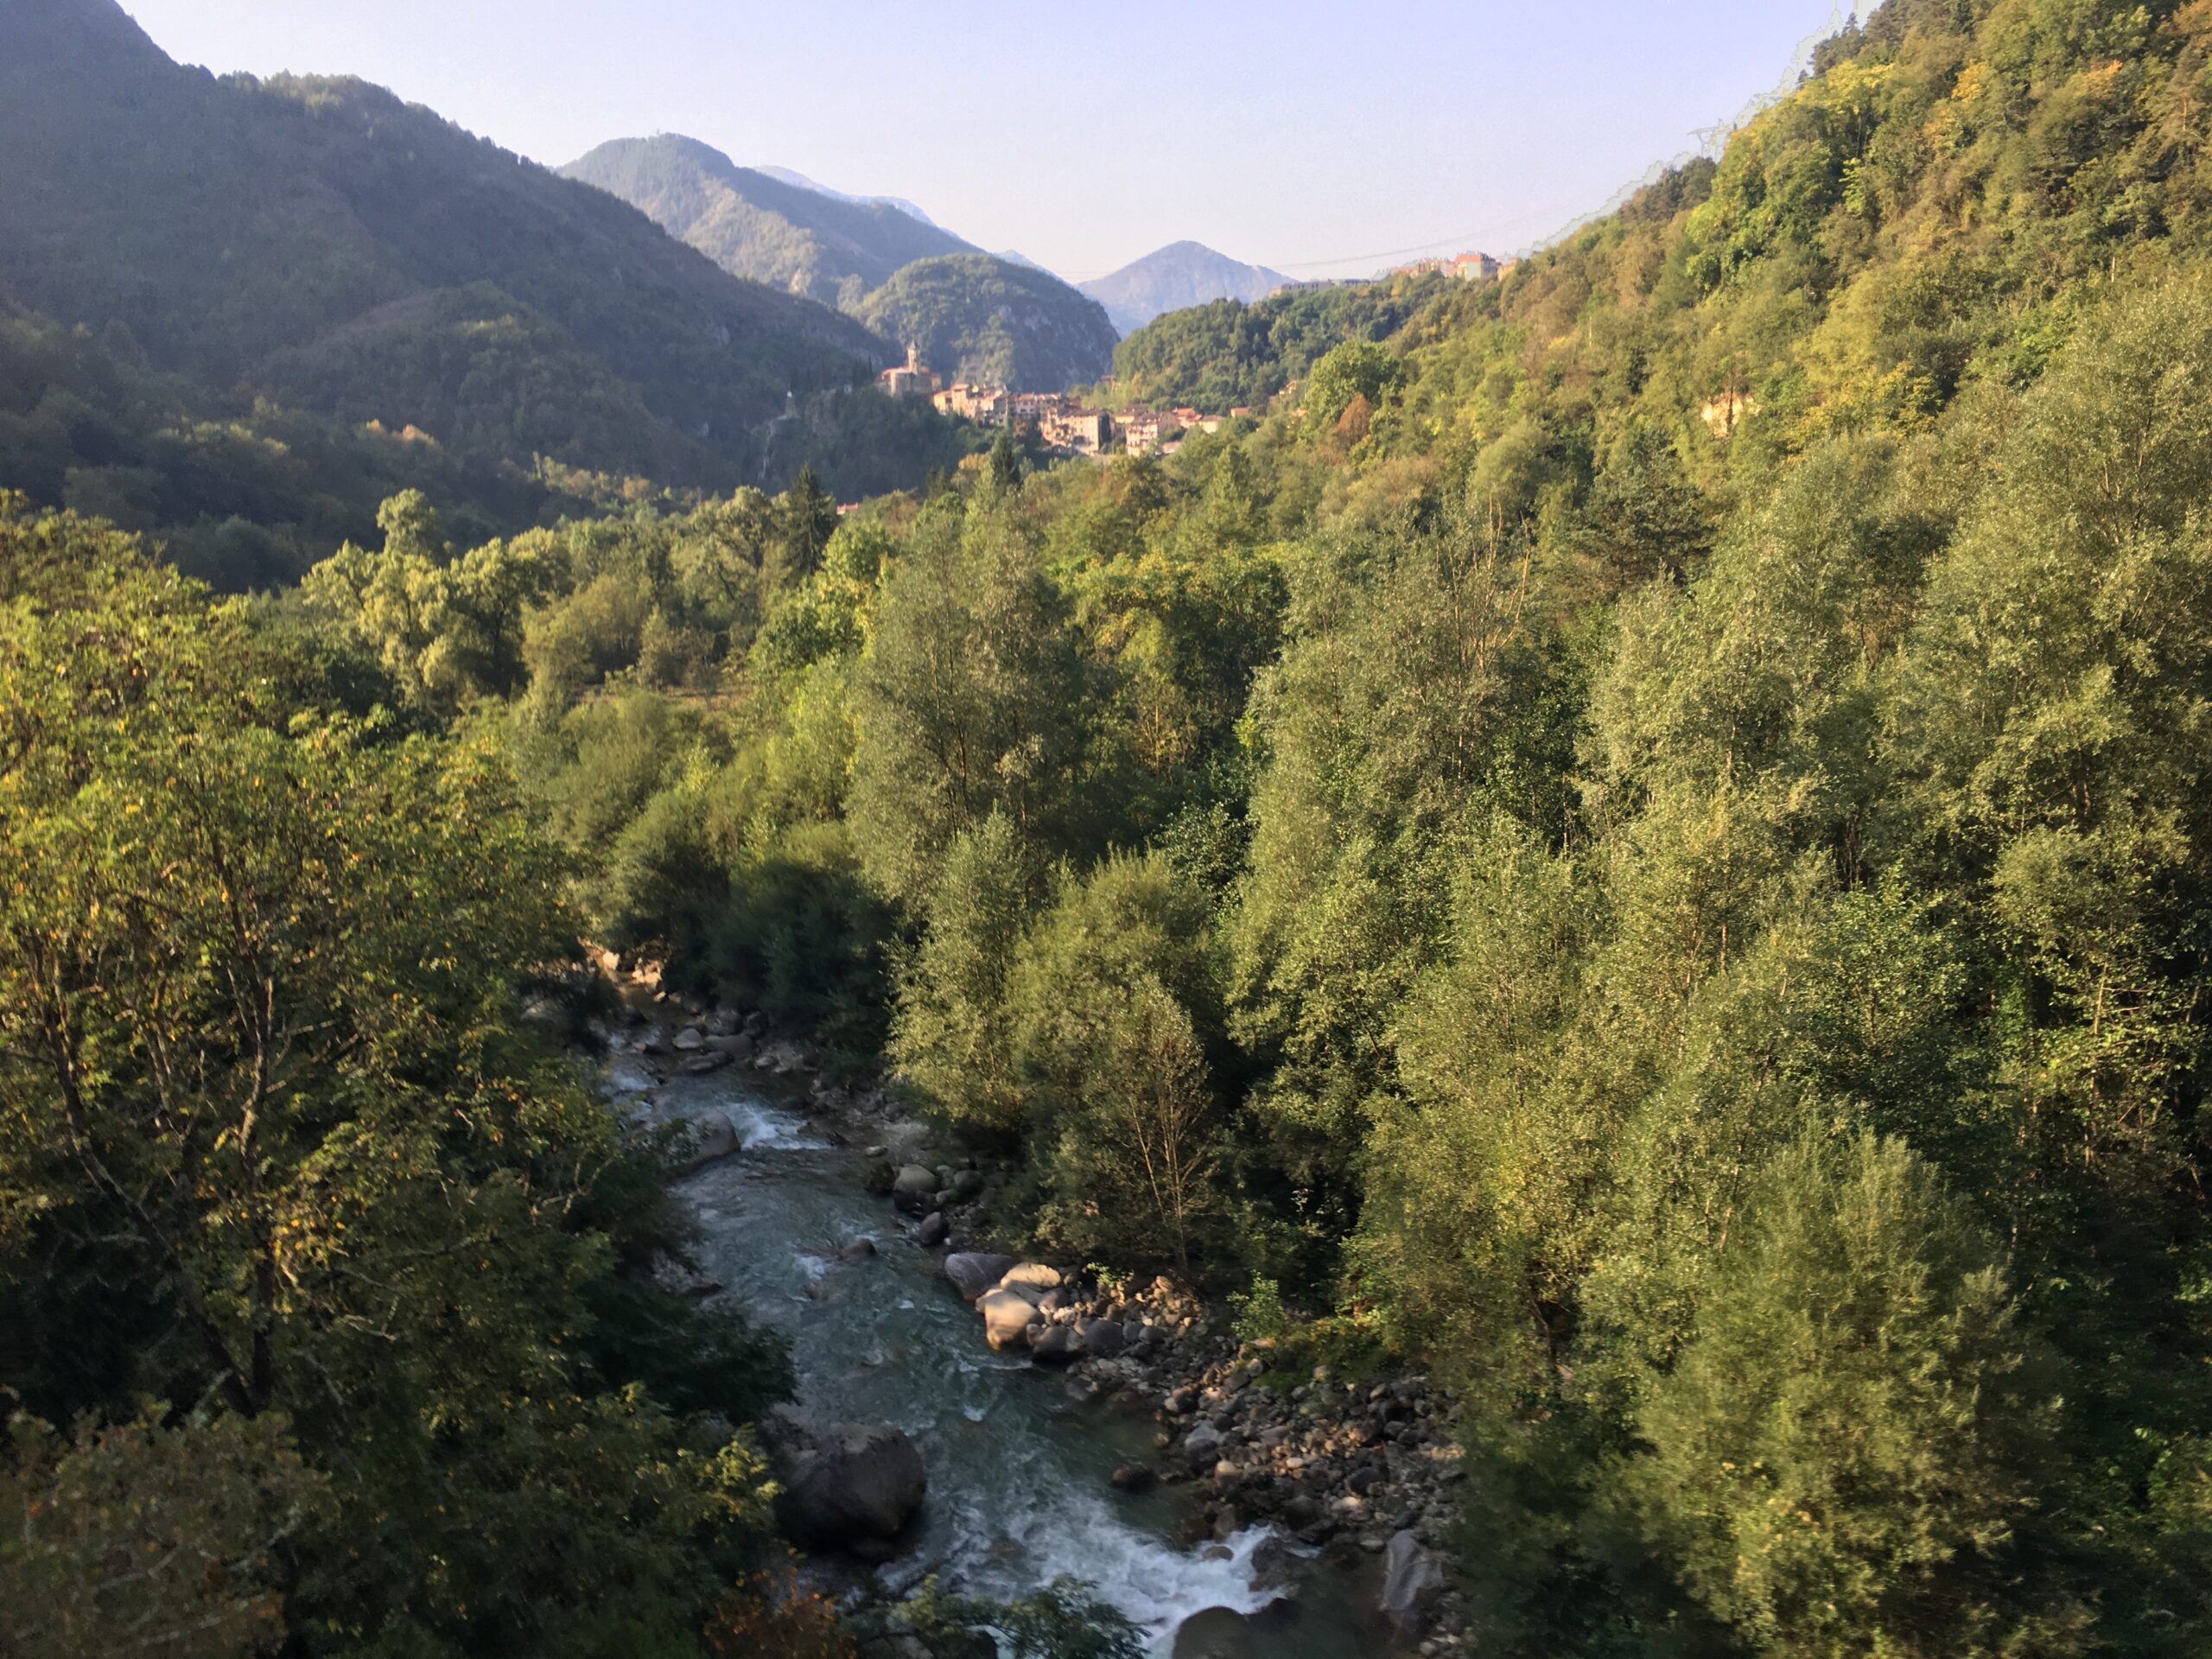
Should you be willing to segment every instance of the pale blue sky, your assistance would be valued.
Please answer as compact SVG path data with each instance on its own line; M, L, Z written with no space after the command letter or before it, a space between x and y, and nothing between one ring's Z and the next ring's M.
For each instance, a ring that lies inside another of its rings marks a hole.
M747 163L787 165L839 189L909 196L948 228L988 249L1014 248L1079 281L1183 237L1302 276L1364 274L1407 250L1510 251L1555 231L1782 81L1798 45L1830 20L1835 0L1407 0L1058 3L988 0L920 5L866 0L123 0L170 55L221 71L349 73L380 83L529 156L556 166L607 137L685 131Z

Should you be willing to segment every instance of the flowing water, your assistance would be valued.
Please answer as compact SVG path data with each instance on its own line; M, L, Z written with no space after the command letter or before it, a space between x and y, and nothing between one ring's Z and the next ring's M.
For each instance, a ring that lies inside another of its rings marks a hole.
M1153 1421L1074 1400L1060 1376L987 1347L980 1320L908 1237L891 1205L861 1189L860 1157L812 1136L801 1116L748 1092L727 1071L658 1084L654 1116L681 1116L719 1109L737 1127L745 1151L690 1175L677 1186L705 1229L701 1266L753 1319L789 1337L803 1409L814 1421L893 1423L911 1436L929 1470L929 1495L909 1550L882 1572L895 1585L935 1572L954 1591L998 1597L1020 1597L1064 1574L1079 1578L1151 1633L1155 1651L1340 1659L1381 1650L1358 1612L1372 1589L1338 1579L1321 1595L1263 1586L1253 1559L1268 1535L1256 1528L1219 1545L1178 1548L1173 1489L1135 1498L1111 1489L1107 1479L1116 1465L1153 1457ZM1191 1617L1210 1608L1255 1616L1248 1624L1216 1614L1220 1637L1175 1649L1174 1633ZM608 1079L615 1092L641 1090L651 1079L618 1061ZM847 1260L840 1253L865 1238L878 1253Z

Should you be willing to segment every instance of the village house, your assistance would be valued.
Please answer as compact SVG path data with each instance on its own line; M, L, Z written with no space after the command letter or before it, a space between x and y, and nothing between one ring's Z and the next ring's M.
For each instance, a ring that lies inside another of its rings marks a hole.
M963 382L936 394L934 403L940 412L962 416L985 427L1006 426L1011 416L1011 398L1004 388L976 385Z
M1392 269L1389 274L1395 276L1417 276L1435 274L1446 274L1465 281L1490 281L1497 279L1509 266L1484 252L1467 252L1455 257L1427 258Z
M1160 416L1152 411L1130 411L1121 423L1127 452L1134 456L1155 453L1160 448L1166 423Z
M1115 428L1112 416L1103 410L1063 406L1039 424L1044 440L1053 448L1093 456L1102 452L1113 437Z

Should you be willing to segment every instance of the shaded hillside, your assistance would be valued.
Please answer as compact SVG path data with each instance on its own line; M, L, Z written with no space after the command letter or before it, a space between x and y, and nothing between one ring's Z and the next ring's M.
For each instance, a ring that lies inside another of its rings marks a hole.
M1160 249L1107 276L1078 284L1082 290L1103 304L1119 332L1130 334L1163 314L1225 299L1260 301L1290 280L1276 271L1233 260L1195 241L1184 240Z
M564 176L588 183L626 200L732 274L852 310L867 291L881 285L899 268L918 259L975 251L971 245L889 204L847 199L737 165L720 151L680 134L610 141L561 169Z
M374 414L527 469L537 453L599 472L651 468L671 481L716 482L754 465L762 423L782 410L788 393L853 383L882 349L861 327L826 308L734 280L632 210L357 80L213 79L170 62L110 0L15 0L0 22L0 290L67 324L122 325L154 365L219 386L278 389L301 408L350 421Z
M1056 391L1099 378L1110 368L1117 337L1103 308L1048 273L977 253L935 258L910 264L862 302L859 315L878 334L894 346L914 345L928 365L947 376L1033 391Z

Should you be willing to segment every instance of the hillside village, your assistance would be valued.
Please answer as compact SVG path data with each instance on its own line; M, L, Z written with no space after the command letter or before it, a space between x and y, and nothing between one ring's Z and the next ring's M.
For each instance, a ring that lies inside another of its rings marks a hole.
M940 413L966 419L986 428L1033 428L1046 448L1071 455L1098 456L1119 447L1128 454L1170 455L1179 451L1183 433L1218 431L1227 420L1255 416L1256 411L1249 406L1233 406L1224 416L1187 406L1162 410L1138 408L1117 412L1086 404L1079 397L1060 393L1015 393L1002 386L958 382L946 386L941 375L921 362L918 349L910 346L906 363L884 371L877 377L880 388L893 397L928 397ZM1111 376L1101 385L1110 388Z
M1141 407L1116 411L1092 406L1065 393L1017 393L1004 386L962 381L952 384L922 361L918 346L909 344L906 363L883 370L877 378L880 389L893 397L927 397L940 413L966 419L985 428L1033 428L1046 447L1062 454L1094 457L1118 450L1131 454L1173 455L1179 449L1182 435L1195 431L1215 433L1228 420L1254 416L1258 411L1249 405L1231 406L1224 415L1183 405L1163 410ZM1475 251L1394 267L1387 275L1395 278L1444 275L1468 283L1502 281L1517 262ZM1329 280L1285 283L1274 291L1342 285ZM1109 389L1115 382L1110 375L1100 385Z

